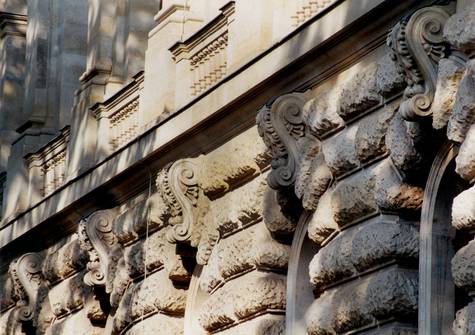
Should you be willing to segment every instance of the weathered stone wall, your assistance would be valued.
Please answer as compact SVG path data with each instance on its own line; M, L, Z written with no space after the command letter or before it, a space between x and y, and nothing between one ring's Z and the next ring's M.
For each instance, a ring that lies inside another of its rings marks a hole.
M307 31L347 8L347 19L359 11L344 2L304 2L282 8L294 13L281 22L295 30L281 41L283 28L272 22L287 12L265 16L266 7L278 6L282 1L267 1L252 9L246 1L203 3L166 1L160 9L156 1L90 1L87 48L75 51L89 55L73 110L71 128L44 146L34 140L58 131L32 133L17 140L8 170L28 167L29 171L20 183L9 174L5 200L8 217L2 221L0 259L9 260L0 267L0 329L7 334L224 334L399 334L473 334L475 327L474 304L470 297L475 286L473 238L474 122L473 33L470 24L475 7L464 2L406 3L387 36L380 23L374 22L374 30L383 30L348 58L343 57L334 70L312 70L308 58L339 48L331 43L313 46L311 55L304 48ZM272 81L279 76L277 59L285 59L289 76L299 55L304 75L294 87ZM265 83L256 84L252 67L264 58L272 65ZM447 168L467 182L444 189L430 178L448 176ZM36 80L40 68L28 71L26 97L38 101ZM245 124L231 109L250 110L258 125ZM49 48L64 72L68 50ZM156 86L157 64L166 66L166 79ZM54 74L54 62L47 63L56 88L61 88L61 75ZM358 26L365 36L368 32L349 19L343 35ZM238 50L249 36L256 36L245 53ZM59 34L63 21L57 18L49 33ZM437 263L432 260L443 246L450 250ZM437 165L442 152L450 161L458 154L453 164ZM376 1L366 11L380 13L383 4ZM202 115L208 106L228 113ZM30 69L39 54L32 52L26 60ZM27 46L36 50L43 41L32 39ZM23 160L29 146L42 148ZM243 92L238 87L240 74L246 77ZM289 55L283 56L281 46L288 42ZM430 201L444 199L442 210ZM30 225L20 225L23 216L30 217ZM240 36L238 23L249 23ZM23 108L42 114L26 102ZM444 153L447 147L454 148L453 156ZM232 132L222 135L223 124ZM32 233L42 237L33 243ZM272 58L274 50L283 58ZM156 19L158 25L147 35Z

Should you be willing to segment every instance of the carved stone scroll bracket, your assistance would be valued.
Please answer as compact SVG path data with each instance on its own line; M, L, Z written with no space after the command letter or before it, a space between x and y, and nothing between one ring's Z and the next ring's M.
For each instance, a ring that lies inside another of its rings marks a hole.
M450 15L447 11L447 7L433 6L419 9L396 24L389 34L387 43L392 51L392 56L403 72L407 85L399 111L404 119L408 121L413 121L421 117L431 116L431 107L436 89L437 75L437 68L439 60L447 55L449 48L444 39L443 32L445 24Z
M89 286L94 287L105 287L107 280L107 271L109 266L110 254L111 249L116 245L117 241L112 229L114 220L117 214L115 209L108 209L95 212L86 219L82 220L79 225L78 231L81 249L87 251L89 258L87 266L87 272L84 277L84 283Z
M279 97L274 101L267 104L259 110L257 117L257 123L259 134L263 139L265 144L270 150L272 154L271 170L268 176L268 183L271 188L276 189L287 189L294 186L298 170L299 155L298 140L305 136L305 124L302 118L303 107L306 101L305 95L299 93L291 93Z
M200 170L196 162L191 159L181 159L166 167L158 173L157 180L157 187L165 202L170 209L171 217L168 222L172 225L167 233L167 240L171 243L186 243L198 249L196 257L198 264L205 265L209 259L212 249L219 239L219 234L216 225L209 212L209 204L210 200L205 196L203 190L199 184L199 178Z
M42 260L40 255L36 253L27 253L10 264L9 273L14 283L14 291L17 302L17 320L20 322L32 321L35 313L38 291L43 283L44 279L41 270L41 266Z

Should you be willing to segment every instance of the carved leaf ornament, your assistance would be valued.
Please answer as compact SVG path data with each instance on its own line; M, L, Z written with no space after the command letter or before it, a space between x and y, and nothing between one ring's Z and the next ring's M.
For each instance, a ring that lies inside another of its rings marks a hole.
M18 321L32 321L37 298L37 292L41 285L43 280L43 276L41 270L41 258L39 254L33 253L27 253L19 258L14 262L10 264L9 272L14 284L14 289L15 295L18 300L17 305L17 317Z
M268 185L274 189L285 189L293 186L295 182L298 168L298 157L299 153L297 140L305 135L305 125L302 118L302 111L306 100L303 94L297 93L292 93L281 96L263 107L258 113L257 118L257 123L259 135L263 138L265 144L271 150L272 156L271 167L272 169L268 176Z
M409 121L413 121L419 117L429 116L431 113L431 105L433 101L436 88L437 76L437 69L439 60L445 56L448 51L448 44L444 41L443 34L443 29L449 15L443 7L435 6L420 9L406 17L396 24L389 34L387 43L392 51L392 57L399 65L404 75L407 87L404 93L404 100L401 104L399 111L404 119Z
M84 283L89 286L105 286L107 279L107 271L109 264L109 255L110 251L117 241L112 229L115 211L111 209L95 212L86 219L81 221L79 227L79 235L81 248L89 253L89 261L87 265L87 272L84 277Z
M160 171L157 178L157 185L164 200L170 208L171 216L169 221L171 226L167 234L167 240L171 243L180 243L185 242L198 249L197 257L197 262L203 265L207 263L212 249L219 239L219 233L212 218L208 215L209 211L209 200L204 194L199 185L198 176L199 166L191 159L183 159L177 161Z

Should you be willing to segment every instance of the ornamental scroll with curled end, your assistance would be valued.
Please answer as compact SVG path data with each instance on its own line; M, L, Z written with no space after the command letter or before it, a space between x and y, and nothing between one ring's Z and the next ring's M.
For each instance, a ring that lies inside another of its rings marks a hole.
M399 111L405 120L413 121L420 117L432 115L431 107L435 94L437 79L438 63L441 58L445 57L450 50L443 36L444 25L449 17L448 7L433 6L420 9L402 19L399 23L395 25L388 35L387 43L392 52L392 57L399 65L407 84Z
M84 277L84 283L89 286L94 287L94 286L105 287L107 280L107 273L109 265L110 253L117 241L112 229L116 213L115 209L109 209L95 212L85 219L80 222L78 230L79 240L81 249L87 252L89 256L89 260L87 264L87 272ZM106 288L106 293L109 293Z
M162 197L169 208L171 216L168 222L172 225L167 233L167 238L170 243L185 242L198 249L196 257L198 264L205 265L209 259L212 249L219 239L219 233L209 211L209 200L205 195L198 182L199 166L191 159L181 159L166 167L158 173L157 180L157 187Z
M14 293L17 304L16 316L18 321L23 322L31 321L33 318L39 290L44 281L41 269L41 258L39 254L33 253L27 253L10 264L9 272L14 284Z
M272 155L271 167L272 169L268 176L268 185L274 189L286 189L292 187L295 183L297 174L299 153L297 141L305 136L305 124L302 118L302 111L306 100L304 95L299 93L291 93L279 97L274 101L267 104L259 110L257 117L258 134L262 137L265 144L271 151Z

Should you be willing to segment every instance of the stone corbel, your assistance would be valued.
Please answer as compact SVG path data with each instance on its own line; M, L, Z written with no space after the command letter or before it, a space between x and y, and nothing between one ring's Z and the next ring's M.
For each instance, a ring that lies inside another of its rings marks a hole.
M36 307L38 292L44 281L41 269L41 258L39 254L33 253L27 253L9 265L9 272L14 284L14 293L17 300L17 306L16 317L19 322L25 322L32 321L34 316Z
M118 243L112 229L116 213L115 209L108 209L95 212L86 219L82 220L79 225L78 232L81 248L89 254L89 260L87 264L87 272L84 277L84 283L89 286L94 287L105 287L107 282L107 275L110 258L110 253L113 247Z
M177 161L161 170L157 177L157 187L162 197L169 209L171 216L168 222L172 225L167 233L167 240L171 243L187 243L198 249L196 257L197 263L201 265L207 264L212 249L219 239L219 234L216 225L209 212L209 207L210 201L204 193L199 183L199 166L191 159L183 159Z
M449 47L444 38L443 34L444 26L450 15L447 11L448 7L433 6L420 9L402 19L391 31L386 42L392 51L392 56L403 72L407 86L399 111L404 119L408 121L413 121L420 117L431 116L431 107L436 89L438 61L449 53Z
M279 97L275 100L267 104L259 110L257 117L257 123L259 134L262 137L265 144L270 150L272 154L271 170L268 176L268 185L275 190L292 188L295 183L298 172L299 153L298 140L305 136L305 124L302 118L302 111L306 100L304 95L299 93L291 93Z

